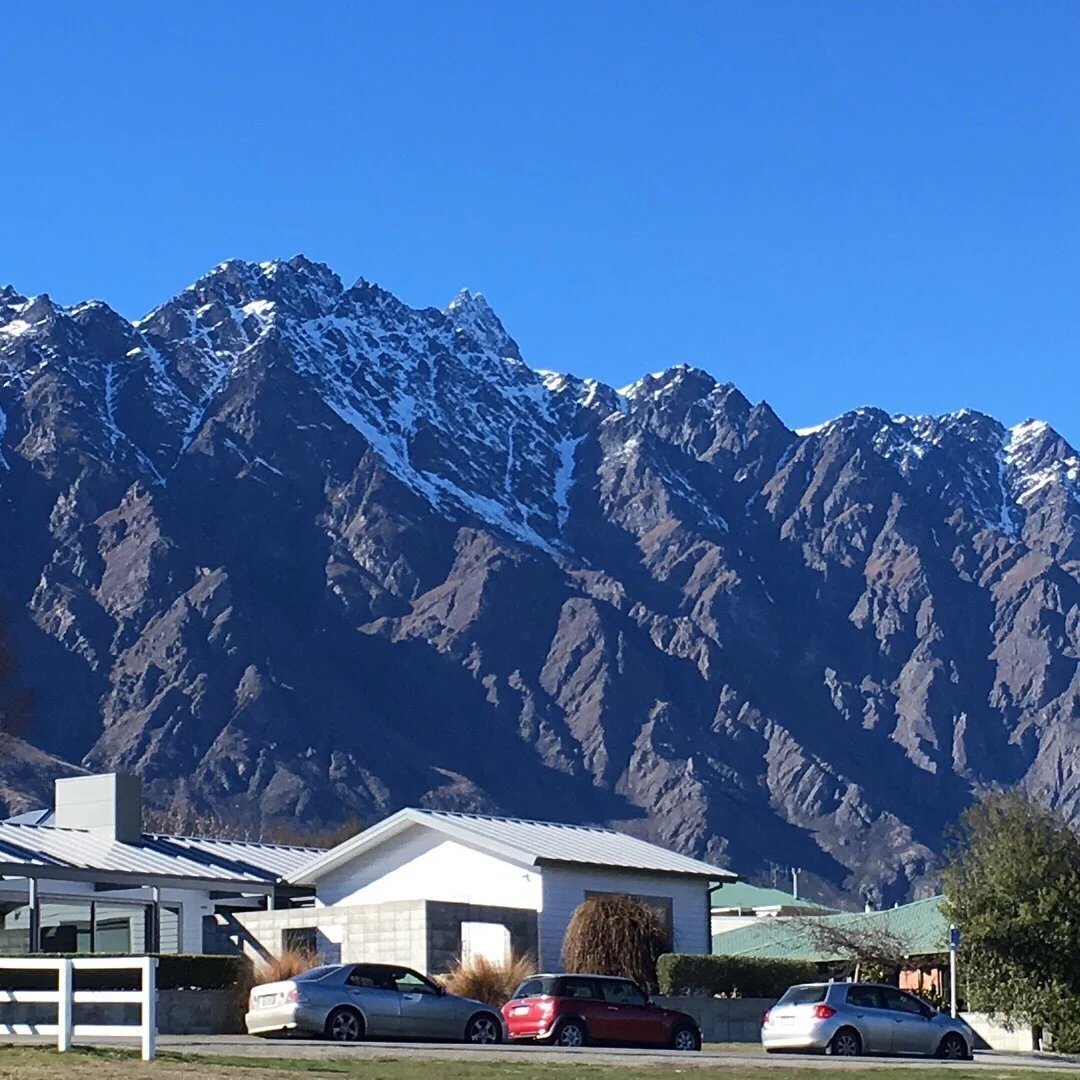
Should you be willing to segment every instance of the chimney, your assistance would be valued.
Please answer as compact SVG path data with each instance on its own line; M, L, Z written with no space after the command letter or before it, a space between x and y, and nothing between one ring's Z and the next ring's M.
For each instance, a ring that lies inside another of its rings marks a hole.
M136 844L142 840L142 827L141 780L136 776L124 774L98 775L55 780L55 804L54 825L60 828L79 829L107 840Z

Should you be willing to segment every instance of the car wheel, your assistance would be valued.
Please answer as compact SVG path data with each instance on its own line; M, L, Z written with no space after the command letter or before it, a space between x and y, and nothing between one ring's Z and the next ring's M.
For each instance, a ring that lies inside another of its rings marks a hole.
M861 1040L857 1032L853 1028L846 1027L840 1029L829 1042L827 1049L828 1054L836 1056L861 1056L862 1049Z
M362 1018L354 1009L343 1007L332 1011L327 1019L325 1027L325 1036L332 1041L343 1042L357 1042L363 1037L364 1027Z
M966 1060L970 1056L966 1040L960 1035L954 1032L945 1035L940 1044L937 1053L937 1057L947 1060Z
M497 1044L502 1042L502 1026L491 1014L481 1014L471 1018L466 1028L465 1037L466 1042L480 1044Z
M557 1029L553 1039L554 1045L566 1047L580 1047L586 1044L586 1032L582 1023L575 1020L568 1020L562 1022Z
M700 1033L694 1028L684 1024L673 1031L671 1039L671 1048L677 1051L699 1051L701 1047L701 1040Z

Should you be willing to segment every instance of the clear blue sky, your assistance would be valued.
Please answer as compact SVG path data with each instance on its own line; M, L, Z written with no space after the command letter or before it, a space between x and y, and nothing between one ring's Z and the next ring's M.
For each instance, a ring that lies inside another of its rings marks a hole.
M617 385L677 362L692 362L770 402L790 425L806 425L866 403L908 413L978 407L1011 422L1038 415L1080 444L1080 2L992 0L652 2L586 0L414 2L48 2L5 5L0 60L3 149L0 165L0 280L68 302L97 296L134 318L228 256L265 259L301 252L331 264L345 279L373 278L413 305L444 305L462 285L485 292L533 365L594 376Z

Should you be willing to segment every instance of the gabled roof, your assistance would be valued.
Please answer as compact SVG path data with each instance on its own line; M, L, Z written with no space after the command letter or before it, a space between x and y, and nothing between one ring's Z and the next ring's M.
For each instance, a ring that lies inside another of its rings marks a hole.
M815 923L837 926L846 930L883 929L902 941L908 956L934 955L947 952L949 923L941 908L943 897L937 896L881 911L848 913L812 917ZM807 918L764 918L746 926L713 935L713 953L720 955L827 962L846 958L816 942Z
M0 874L63 878L66 872L76 879L100 873L114 879L132 878L135 885L140 878L198 881L208 886L271 885L319 854L319 849L185 837L144 835L140 844L119 843L79 830L6 821L0 823Z
M823 904L801 898L777 889L756 886L743 882L726 883L712 893L712 909L742 909L751 910L776 908L803 909L810 911L827 911L834 910Z
M412 828L425 827L471 847L524 865L575 864L658 873L682 874L713 880L735 880L735 874L628 835L605 828L406 808L319 856L286 878L289 882L308 884Z

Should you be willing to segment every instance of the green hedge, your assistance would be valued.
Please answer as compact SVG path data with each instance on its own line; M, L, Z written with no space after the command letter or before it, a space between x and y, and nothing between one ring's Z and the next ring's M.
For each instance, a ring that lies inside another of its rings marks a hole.
M732 997L779 998L789 986L800 983L818 981L821 977L815 964L797 961L743 957L685 954L665 954L658 960L658 977L660 993L666 995L699 995Z
M231 989L239 984L250 981L250 961L242 956L165 954L158 957L157 984L159 990L187 989L212 990ZM74 989L120 990L138 990L139 974L137 970L75 970L73 974ZM32 990L56 989L56 974L49 970L30 970L24 971L0 970L0 988ZM35 954L41 959L73 957L73 954Z

